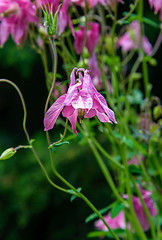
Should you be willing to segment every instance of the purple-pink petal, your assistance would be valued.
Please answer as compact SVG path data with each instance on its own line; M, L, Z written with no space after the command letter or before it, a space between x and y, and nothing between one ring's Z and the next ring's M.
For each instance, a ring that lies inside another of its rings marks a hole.
M78 110L76 109L71 116L68 117L69 120L71 124L72 128L72 129L77 136L77 134L76 125L78 113Z
M76 109L71 106L67 106L63 109L62 114L64 117L70 117L74 112L75 110Z
M44 122L45 131L52 129L58 117L64 106L64 101L66 97L66 94L63 95L56 100L48 110L45 115Z

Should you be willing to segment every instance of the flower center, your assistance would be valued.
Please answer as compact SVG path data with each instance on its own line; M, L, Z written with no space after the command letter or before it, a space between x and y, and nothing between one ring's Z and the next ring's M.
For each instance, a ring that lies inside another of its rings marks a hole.
M79 110L78 108L78 116L79 122L81 125L83 118L84 120L85 110L80 108Z

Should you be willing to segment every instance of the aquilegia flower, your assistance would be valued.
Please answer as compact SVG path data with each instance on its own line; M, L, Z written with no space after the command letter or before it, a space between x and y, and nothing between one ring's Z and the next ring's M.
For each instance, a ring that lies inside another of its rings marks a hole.
M132 197L134 210L143 230L146 231L148 230L150 226L146 215L140 200L139 198L133 195ZM105 220L111 229L125 229L126 227L124 213L124 211L121 211L116 217L112 219L110 215L110 212L105 216L104 217ZM150 197L151 193L151 191L149 191L145 190L140 187L139 188L141 192L142 196L142 197L145 202L146 206L147 207L151 217L155 216L157 213L154 203ZM108 231L101 218L94 223L95 227L99 230ZM126 195L123 195L123 198L128 199L128 195L124 194ZM127 228L130 229L130 223L128 222L127 224Z
M99 40L99 24L94 22L90 22L86 25L88 25L88 27L86 39L86 46L90 54L92 54ZM82 52L84 40L85 31L85 27L81 26L80 25L80 30L76 31L76 38L74 42L74 47L77 54L81 54Z
M97 115L98 119L102 122L117 123L115 119L114 112L110 109L109 109L105 99L100 93L98 93L93 84L88 70L81 68L80 69L74 68L71 74L70 80L70 85L67 93L59 97L48 110L45 115L44 122L45 131L52 129L61 111L63 116L68 118L72 126L74 133L77 134L76 128L77 116L80 122L82 120L85 118L91 118ZM79 78L75 79L75 72L78 77ZM84 76L80 73L83 72Z
M137 157L135 156L131 159L127 161L128 166L129 165L133 164L134 165L140 165L139 161L143 161L143 157L144 156L140 155Z
M112 5L114 5L116 0L87 0L87 2L90 8L93 7L94 7L99 3L103 5L107 4L111 6ZM71 0L72 2L79 6L84 7L85 5L85 0ZM122 2L122 0L118 0L118 2Z
M140 28L139 22L137 21L133 21L129 26L127 31L119 40L117 44L117 45L122 47L122 51L125 52L130 51L132 49L137 49L141 48ZM147 55L150 55L151 53L152 47L146 36L144 36L143 39L143 44L144 50Z
M36 16L35 5L29 0L1 0L0 3L0 22L1 20L0 27L0 44L2 47L7 40L9 35L11 34L16 44L21 44L25 41L27 34L28 23L35 23L39 20Z
M112 219L110 215L110 211L106 216L105 214L104 219L111 229L125 229L126 225L125 227L124 212L125 211L121 211L116 217ZM99 230L108 231L107 227L105 225L101 219L98 220L94 223L95 227Z
M101 74L98 64L97 60L96 55L94 52L88 62L88 67L90 71L90 75L93 83L94 85L97 89L97 90L101 90L103 88L103 84L101 78Z
M143 230L146 231L149 229L150 225L147 218L144 210L140 200L138 197L134 196L133 197L133 204L135 212L140 223ZM149 211L151 217L155 216L157 213L157 211L153 202L151 198L150 199L151 192L149 191L147 191L141 188L139 188L142 194L143 200L144 200L147 207Z
M150 7L153 8L154 6L155 11L155 13L156 15L159 10L160 12L160 18L162 21L162 0L149 0Z

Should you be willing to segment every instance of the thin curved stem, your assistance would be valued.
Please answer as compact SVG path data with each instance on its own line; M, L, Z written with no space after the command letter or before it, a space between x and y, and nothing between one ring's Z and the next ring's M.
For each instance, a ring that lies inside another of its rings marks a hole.
M55 45L54 40L52 42L51 38L49 38L51 45L54 57L54 61L53 72L53 78L52 85L47 98L44 110L44 114L46 113L50 99L51 95L53 91L56 79L57 63L57 54Z
M140 0L136 0L133 6L133 7L130 8L132 9L128 12L126 16L118 20L117 23L119 23L119 24L123 21L130 17L133 12L135 9L139 1Z
M49 183L54 187L60 190L61 191L71 194L69 191L55 184L50 178L46 170L38 156L32 144L32 142L30 138L27 130L26 125L27 112L25 102L22 94L20 90L17 86L16 84L15 84L11 81L7 79L0 79L0 83L5 82L3 83L7 83L14 87L18 94L20 98L23 108L24 113L23 122L23 129L27 139L28 143L31 147L31 149L36 159L44 173L44 174L46 177Z

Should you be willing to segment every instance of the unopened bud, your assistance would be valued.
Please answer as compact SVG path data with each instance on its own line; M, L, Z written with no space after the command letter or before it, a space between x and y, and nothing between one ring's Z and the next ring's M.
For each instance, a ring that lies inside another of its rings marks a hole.
M0 159L1 160L5 160L10 158L15 155L16 151L16 149L12 148L10 148L6 150L1 154Z
M51 3L51 8L50 6L48 11L46 7L43 8L45 9L42 8L44 15L44 24L46 28L47 34L51 37L52 37L56 34L57 30L57 18L58 12L60 8L61 4L59 6L55 14L53 16L53 7Z

